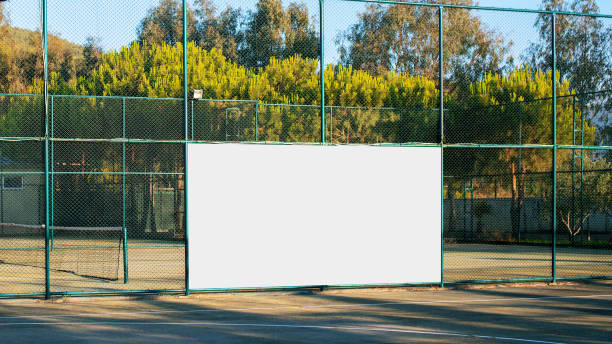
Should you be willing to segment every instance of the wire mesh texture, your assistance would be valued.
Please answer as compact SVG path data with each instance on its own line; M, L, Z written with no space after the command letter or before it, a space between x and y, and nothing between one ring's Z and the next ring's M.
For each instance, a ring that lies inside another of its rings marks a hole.
M70 227L54 226L49 229L51 234L51 246L52 256L50 268L52 271L105 280L118 280L120 267L123 268L121 260L122 254L123 229L119 227ZM38 239L42 237L45 230L44 226L38 225L28 225L9 223L0 223L3 233L20 240L2 248L2 262L5 264L36 268L45 268L45 260L39 257L44 254L45 245Z
M186 198L186 144L192 142L244 142L296 144L427 146L442 148L443 162L442 215L430 221L443 225L441 283L472 281L550 280L612 276L612 17L607 2L543 1L528 9L478 7L473 0L419 2L316 0L301 1L263 0L232 4L218 0L145 0L107 4L88 0L75 3L41 0L8 1L0 4L0 296L167 291L188 293Z

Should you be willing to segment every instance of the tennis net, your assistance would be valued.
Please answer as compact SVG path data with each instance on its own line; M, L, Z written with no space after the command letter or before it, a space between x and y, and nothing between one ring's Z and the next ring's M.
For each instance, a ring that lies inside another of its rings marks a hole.
M83 277L108 280L118 280L122 268L127 270L124 257L126 252L124 227L87 227L49 226L50 243L49 248L50 252L49 267L53 272L69 273ZM5 264L38 268L45 268L45 226L9 223L0 223L0 264Z

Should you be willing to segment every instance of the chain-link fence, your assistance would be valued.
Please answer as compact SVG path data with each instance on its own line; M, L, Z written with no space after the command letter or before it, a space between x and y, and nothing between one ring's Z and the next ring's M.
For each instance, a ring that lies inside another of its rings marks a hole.
M187 292L186 154L187 142L247 142L342 145L346 144L441 147L443 152L443 215L430 221L443 223L442 282L548 280L612 276L612 17L594 5L575 1L543 1L539 9L517 10L476 7L471 0L418 3L326 0L291 3L278 0L258 0L234 5L219 1L146 0L106 4L95 2L8 1L0 4L0 295L44 295L165 291Z

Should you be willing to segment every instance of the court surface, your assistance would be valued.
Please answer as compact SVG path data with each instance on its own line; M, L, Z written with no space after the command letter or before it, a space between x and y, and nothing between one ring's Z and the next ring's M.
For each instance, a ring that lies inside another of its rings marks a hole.
M69 292L87 292L123 290L147 290L180 289L184 288L184 246L154 246L149 242L133 242L129 250L129 283L123 283L123 279L112 281L84 277L74 273L53 269L54 264L64 261L75 262L84 254L75 249L67 252L53 251L51 255L52 267L50 277L52 292L62 293ZM444 281L463 281L470 280L534 278L549 279L552 273L552 247L537 246L469 244L445 244L444 249ZM23 255L32 259L36 264L25 265L10 264L10 260L0 256L0 293L44 293L44 250L29 250L24 252L18 251L5 251L4 254ZM573 277L612 276L612 250L559 247L557 251L556 272L558 277ZM118 276L123 277L122 265L118 264ZM101 262L101 267L109 264ZM56 256L60 252L65 256Z
M587 282L565 282L554 285L540 284L461 286L446 288L331 290L320 293L267 293L199 294L188 296L162 296L138 298L68 298L49 301L26 299L0 299L0 332L3 343L58 343L77 342L100 343L245 343L261 342L318 343L403 343L407 342L430 343L607 343L612 337L612 281L591 281Z

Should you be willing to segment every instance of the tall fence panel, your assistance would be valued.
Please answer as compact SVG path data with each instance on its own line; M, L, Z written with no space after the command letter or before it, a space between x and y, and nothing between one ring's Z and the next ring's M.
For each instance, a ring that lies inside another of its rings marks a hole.
M44 146L40 140L45 130L43 89L40 81L44 79L43 60L41 11L36 0L0 4L0 97L0 208L0 221L6 225L0 226L0 275L4 277L0 281L0 294L28 294L45 292L45 233L40 227L36 229L22 226L10 226L9 223L33 225L40 225L44 219L45 210L43 198L45 188L44 169ZM29 30L20 30L12 27L9 11L20 13L19 24ZM29 87L33 80L39 80L37 87ZM27 42L31 44L15 44L18 42ZM17 54L23 58L14 59Z
M0 3L0 295L45 295L160 291L189 292L188 240L190 231L208 230L188 226L187 143L226 143L421 146L442 147L443 159L440 219L443 229L441 282L580 279L612 276L612 80L609 72L612 68L612 15L600 14L594 6L578 7L563 3L526 10L478 7L468 0L451 4L326 0L291 3L279 0L261 0L229 5L222 1L154 0L107 5L92 0L73 3L27 0ZM603 2L601 12L612 12Z

